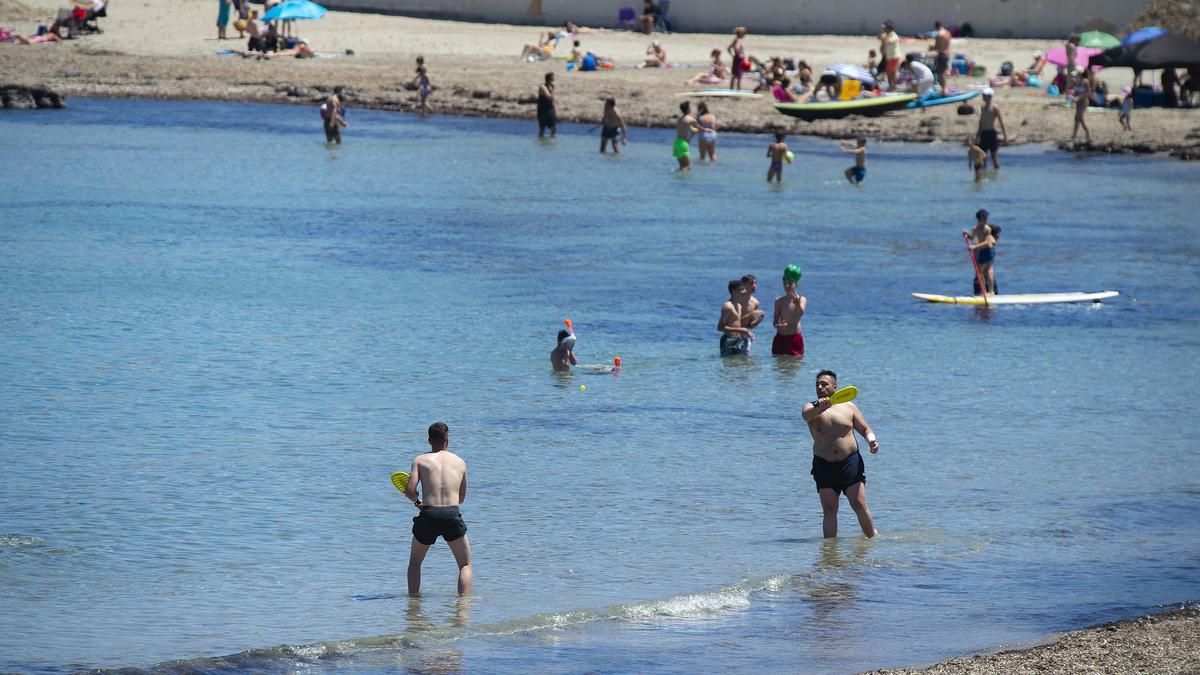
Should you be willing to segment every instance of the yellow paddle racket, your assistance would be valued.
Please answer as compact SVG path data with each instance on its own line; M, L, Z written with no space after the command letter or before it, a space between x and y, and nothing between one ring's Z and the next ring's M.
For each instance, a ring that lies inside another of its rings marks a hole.
M408 473L401 471L396 471L391 476L391 482L401 493L405 494L410 477Z
M856 398L858 391L855 386L847 386L837 390L829 398L831 404L838 404L848 402Z

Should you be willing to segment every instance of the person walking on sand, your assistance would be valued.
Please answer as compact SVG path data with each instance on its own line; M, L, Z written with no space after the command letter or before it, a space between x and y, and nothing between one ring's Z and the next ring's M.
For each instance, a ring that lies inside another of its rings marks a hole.
M949 51L952 36L948 29L939 21L935 21L934 43L930 46L936 53L934 71L943 96L947 95L948 89L948 79L950 68L950 58Z
M767 183L774 179L777 183L781 182L782 171L784 162L788 151L787 145L785 141L786 134L782 133L775 133L776 140L768 146L767 155L771 160L767 176Z
M983 178L983 172L986 166L987 158L987 154L979 145L975 138L968 136L964 143L968 148L967 152L968 156L969 166L974 170L975 182L982 182Z
M1085 132L1086 144L1090 146L1092 142L1090 131L1086 123L1085 117L1092 97L1094 86L1093 78L1085 74L1080 76L1075 80L1074 99L1074 125L1070 141L1074 145L1077 133L1081 127Z
M722 306L717 326L717 330L722 333L719 346L721 356L749 355L750 344L755 338L754 334L751 329L745 326L743 316L746 312L748 293L744 283L739 279L728 282L728 288L730 297Z
M747 64L746 53L744 43L744 38L747 32L746 27L737 27L735 30L735 38L726 49L730 53L732 61L731 66L731 75L730 88L736 90L741 89L742 78L747 68Z
M218 31L218 39L223 40L227 38L226 33L231 11L231 0L219 0L219 10L216 24Z
M861 184L865 178L866 172L865 164L867 152L865 146L867 142L867 137L860 134L857 138L857 144L852 144L848 141L844 140L840 142L840 148L842 152L855 155L855 165L848 168L844 171L844 175L851 184Z
M421 512L413 520L411 548L407 576L409 596L419 595L421 580L421 567L428 550L440 536L445 540L452 552L459 569L457 589L459 595L470 595L472 582L471 554L466 527L458 506L465 501L467 492L467 466L464 460L448 450L448 426L437 421L428 428L429 452L418 456L413 461L405 494Z
M1119 116L1119 123L1124 131L1132 131L1131 124L1131 114L1134 107L1134 98L1131 89L1127 87L1122 89L1122 98Z
M681 114L676 122L677 135L673 147L673 156L678 160L678 172L689 172L691 167L690 158L690 139L693 134L709 131L700 125L690 113L690 104L687 100L679 104Z
M880 448L875 435L859 409L853 402L834 404L828 399L837 389L837 375L829 370L821 370L816 377L817 400L803 404L802 417L807 424L813 439L813 458L811 474L816 484L823 513L823 537L830 538L837 537L837 517L840 494L844 492L865 536L869 538L877 535L872 515L867 504L865 467L854 433L858 433L866 439L872 454L876 454Z
M711 162L716 162L715 152L717 137L717 121L715 115L710 112L705 102L699 102L697 123L705 130L700 133L698 143L701 161L707 160Z
M996 125L998 123L1003 134L1003 141L1006 145L1008 141L1006 127L999 106L993 102L994 91L988 86L982 90L983 102L980 111L980 116L977 133L979 147L986 152L990 153L994 169L999 169L998 152L1000 145L1000 140L996 131Z
M805 349L803 335L801 329L801 320L806 308L806 298L798 293L797 286L803 272L799 266L792 264L785 267L782 280L785 293L774 301L773 324L777 332L772 343L772 355L803 357Z
M600 153L605 153L607 144L611 141L614 154L620 154L619 145L626 145L628 133L627 126L622 115L617 107L615 98L609 98L605 99L605 104L600 124L594 126L589 129L590 132L601 126Z
M343 107L344 87L340 85L335 87L334 92L327 97L321 108L321 113L327 143L342 144L340 128L348 126L343 114Z
M554 73L548 72L545 76L543 85L539 85L537 101L537 117L539 128L539 138L543 138L547 129L549 129L551 138L556 138L557 126L557 120L554 89Z
M999 228L990 224L988 220L989 214L986 209L980 209L976 214L976 224L970 232L963 230L964 237L974 239L974 243L967 243L969 248L985 284L985 290L990 295L997 294L993 264ZM978 279L974 284L975 294L979 296Z

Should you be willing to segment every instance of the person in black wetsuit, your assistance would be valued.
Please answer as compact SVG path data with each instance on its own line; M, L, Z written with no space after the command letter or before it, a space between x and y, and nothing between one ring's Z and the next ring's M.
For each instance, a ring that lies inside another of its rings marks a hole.
M546 73L544 83L539 85L537 103L537 116L539 128L539 138L544 137L546 130L549 129L551 138L556 137L557 121L554 93L554 73Z

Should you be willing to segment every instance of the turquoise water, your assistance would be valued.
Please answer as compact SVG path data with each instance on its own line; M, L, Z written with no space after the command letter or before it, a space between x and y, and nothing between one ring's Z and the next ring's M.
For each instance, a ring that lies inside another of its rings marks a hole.
M0 195L0 460L0 671L125 666L264 670L679 671L848 671L924 662L1200 599L1200 476L1191 430L1200 387L1200 240L1192 199L1200 166L1158 159L1078 158L1042 147L1009 148L1001 175L976 187L959 147L873 143L865 185L847 186L835 142L799 139L782 187L764 186L766 138L722 136L718 164L674 175L668 132L637 129L621 157L596 155L597 137L569 124L556 142L537 142L529 122L428 118L351 110L343 148L325 148L315 109L227 104L75 100L67 111L6 112L0 119ZM435 419L449 423L452 447L470 463L471 491L463 510L475 555L476 595L456 602L452 556L438 543L425 563L425 598L404 596L411 509L387 482L391 471L407 467ZM883 537L865 541L844 505L839 540L822 542L807 432L798 414L821 367L837 370L880 437L881 453L866 457L870 504ZM792 261L804 266L806 358L773 360L766 328L752 358L719 359L714 327L727 279L754 272L765 305L779 292L778 275ZM1005 293L1118 289L1125 295L1104 305L973 308L917 304L910 291L967 293L972 273L958 234L981 206L1004 228L996 273ZM575 321L581 363L624 362L620 375L551 374L547 356L564 317Z

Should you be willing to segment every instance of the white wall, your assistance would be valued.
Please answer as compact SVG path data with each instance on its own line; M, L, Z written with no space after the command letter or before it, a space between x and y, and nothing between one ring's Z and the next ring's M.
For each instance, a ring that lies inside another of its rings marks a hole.
M726 33L741 24L752 32L768 34L875 34L883 19L893 18L900 33L906 35L931 30L936 19L953 26L971 22L977 36L1060 38L1077 31L1096 29L1112 32L1121 30L1145 7L1146 0L980 0L888 0L673 0L669 16L677 31ZM641 0L324 0L330 9L353 9L392 14L503 23L554 25L568 18L582 25L614 26L619 5L632 4L640 15Z

